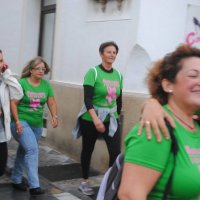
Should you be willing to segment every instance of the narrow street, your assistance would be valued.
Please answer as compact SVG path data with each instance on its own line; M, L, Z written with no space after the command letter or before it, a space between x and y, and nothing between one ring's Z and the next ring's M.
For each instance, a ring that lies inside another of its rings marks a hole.
M9 147L9 152L8 167L7 174L0 178L0 199L11 200L25 200L29 199L48 200L92 200L96 199L96 195L89 197L82 194L78 189L81 179L81 168L79 163L63 154L53 149L46 145L44 141L40 142L40 150L39 171L41 186L43 188L46 190L46 194L36 197L31 197L28 191L24 192L18 191L12 188L9 176L13 163L17 146L17 144L13 139L9 144L8 149ZM102 179L102 175L92 169L91 174L91 182L93 186L94 184L94 189L97 193L101 179Z

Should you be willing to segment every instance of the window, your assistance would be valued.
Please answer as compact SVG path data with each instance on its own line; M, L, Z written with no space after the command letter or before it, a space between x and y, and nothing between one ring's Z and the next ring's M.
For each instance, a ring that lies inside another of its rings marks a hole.
M42 0L41 11L41 18L40 31L40 35L39 48L38 55L43 57L49 65L51 67L51 71L54 69L52 69L53 50L54 41L55 23L56 4L56 0ZM47 79L51 79L51 72L49 73Z
M40 33L39 45L38 54L39 56L43 57L50 67L51 69L50 73L47 75L45 75L45 79L51 79L52 71L52 62L53 56L54 42L55 22L56 4L56 0L42 0L41 5L41 14ZM46 125L48 116L48 110L46 105L44 112L43 120L43 124L44 123L42 136L45 137L46 137L47 131Z

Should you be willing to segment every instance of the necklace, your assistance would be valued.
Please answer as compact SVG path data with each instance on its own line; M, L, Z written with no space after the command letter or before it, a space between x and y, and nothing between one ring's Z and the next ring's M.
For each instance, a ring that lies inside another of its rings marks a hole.
M178 120L182 122L185 126L194 131L195 129L196 131L196 129L195 125L191 125L187 122L185 121L174 112L171 107L169 107L171 111L171 112Z

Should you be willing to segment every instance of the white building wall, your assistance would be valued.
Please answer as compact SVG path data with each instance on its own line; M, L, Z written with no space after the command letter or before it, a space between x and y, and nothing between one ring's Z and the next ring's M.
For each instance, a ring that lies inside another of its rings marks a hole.
M17 5L15 2L14 4L12 0L3 0L1 1L0 22L0 33L1 31L0 38L0 49L2 49L4 53L4 58L12 68L16 68L18 62L19 54L20 35L21 31L21 17L23 0L19 0Z
M134 45L136 37L138 10L139 5L138 0L128 1L128 6L123 8L126 9L126 14L117 16L107 13L107 11L99 16L91 10L96 8L91 5L91 0L86 1L78 0L69 1L59 0L57 3L57 12L54 55L53 74L53 80L82 85L83 76L89 68L100 63L101 62L98 50L100 43L110 40L116 41L120 48L118 57L114 66L123 72L132 46ZM119 12L116 7L114 8L114 12ZM114 7L116 2L111 2Z
M151 63L153 61L160 58L168 52L173 50L179 44L184 42L184 36L186 13L186 3L182 0L140 0L140 7L137 37L136 44L140 46L143 50L134 51L130 59L132 58L132 63L129 62L129 66L127 66L128 71L127 71L124 84L125 84L125 90L140 93L148 93L146 85L144 81L145 78Z
M84 75L88 68L100 63L100 58L98 52L99 44L104 41L113 40L117 42L120 48L119 54L115 63L114 67L118 68L124 75L124 91L143 93L148 93L144 81L144 77L146 76L147 70L151 62L161 57L166 53L174 49L179 44L184 42L185 38L185 28L187 13L187 4L191 2L195 4L199 1L175 0L127 0L121 11L117 10L114 1L108 3L104 13L98 4L94 5L93 1L89 0L72 0L74 1L57 0L57 13L53 69L53 80L68 83L81 85Z
M21 34L20 35L20 43L18 52L19 52L18 62L18 66L22 66L22 69L24 66L29 60L38 55L39 38L40 22L40 16L41 10L40 12L41 2L37 0L36 1L30 0L23 0L23 9L21 15L21 30L19 30ZM21 69L17 71L20 73Z
M126 0L120 11L118 10L116 1L109 1L104 12L101 10L101 6L90 0L57 0L56 21L54 48L52 80L60 82L81 85L84 75L88 68L98 64L101 62L98 52L98 48L101 42L112 40L116 41L119 46L120 50L116 61L114 67L118 68L124 75L124 91L140 93L148 93L144 82L144 78L151 62L161 57L166 53L172 50L179 44L185 42L186 23L187 15L187 8L189 4L196 5L200 5L200 0ZM8 62L15 73L20 74L22 68L27 61L37 55L39 38L40 12L40 0L1 0L1 4L0 21L0 29L1 33L0 42L0 47L4 52L5 58Z
M25 63L31 58L37 55L38 45L39 31L40 9L40 1L36 0L17 0L19 1L11 0L1 0L0 23L0 49L2 49L4 53L4 58L8 63L13 72L19 75Z

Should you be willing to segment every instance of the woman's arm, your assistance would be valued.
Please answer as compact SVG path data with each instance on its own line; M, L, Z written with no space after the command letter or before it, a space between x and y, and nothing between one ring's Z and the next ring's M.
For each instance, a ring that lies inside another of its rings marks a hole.
M96 128L100 133L104 133L105 131L105 127L103 123L98 117L93 107L92 101L94 90L94 88L93 87L88 85L84 85L84 102L89 114L90 114L91 117Z
M120 94L116 100L117 104L117 112L119 116L121 114L122 104L122 90L120 90Z
M51 122L53 128L56 128L58 126L58 122L57 109L57 105L54 97L48 97L47 104L51 114L52 119Z
M145 128L146 130L147 138L150 139L151 139L151 128L153 128L153 131L156 136L157 140L157 141L161 141L162 137L160 132L162 132L166 139L170 138L169 137L169 133L168 130L166 126L165 120L167 120L170 124L171 126L175 128L175 125L173 120L164 110L160 104L156 99L152 98L148 100L147 100L143 106L142 111L140 123L140 128L139 126L138 132L139 136L142 132L142 129Z
M15 121L16 125L16 132L20 135L21 134L23 130L19 120L17 106L19 102L16 100L12 100L10 101L11 113Z
M125 163L124 165L120 187L118 193L118 198L121 200L146 200L149 193L152 189L161 175L161 172L157 171L153 169L138 165L130 163Z
M89 109L88 112L90 115L96 128L100 133L104 133L105 131L105 127L103 123L98 117L94 109Z

